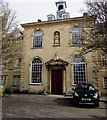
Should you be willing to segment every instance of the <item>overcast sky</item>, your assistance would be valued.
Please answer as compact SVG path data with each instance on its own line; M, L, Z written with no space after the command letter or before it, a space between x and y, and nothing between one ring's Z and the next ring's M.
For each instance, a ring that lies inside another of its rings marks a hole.
M47 15L52 14L54 14L56 17L56 9L57 11L55 3L56 2L60 0L7 0L7 2L9 2L11 8L13 8L11 9L15 11L18 19L20 23L24 23L35 22L39 19L43 20L41 21L46 21L47 19ZM84 9L85 7L84 0L66 0L66 3L67 3L67 7L66 12L69 12L70 13L70 17L75 17L82 16L82 12L81 14L80 9ZM64 1L65 1L65 0L62 0Z

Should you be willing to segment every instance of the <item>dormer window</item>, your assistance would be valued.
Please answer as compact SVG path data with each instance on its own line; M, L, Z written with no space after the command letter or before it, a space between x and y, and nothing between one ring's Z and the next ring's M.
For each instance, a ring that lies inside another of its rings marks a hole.
M70 18L70 17L69 13L65 12L67 13L62 14L63 19L65 19Z
M48 21L55 20L55 16L52 14L48 15L47 16Z

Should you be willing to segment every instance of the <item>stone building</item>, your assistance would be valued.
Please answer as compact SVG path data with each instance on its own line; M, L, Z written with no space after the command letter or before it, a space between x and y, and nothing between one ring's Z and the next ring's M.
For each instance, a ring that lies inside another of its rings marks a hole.
M105 92L105 88L107 88L107 75L104 73L105 69L100 67L104 59L102 61L101 57L101 53L97 51L93 51L87 54L83 55L79 55L79 53L81 49L84 45L84 41L85 37L84 31L88 31L90 29L94 22L94 18L89 16L85 13L80 17L70 18L70 14L66 11L66 1L61 0L57 2L56 3L57 10L56 13L56 18L53 14L47 15L47 21L43 21L39 20L36 22L21 24L24 29L23 49L22 54L23 58L21 61L20 76L14 79L13 78L17 75L12 72L11 76L13 75L14 76L7 80L11 82L8 82L10 86L19 87L20 91L27 90L30 92L34 92L37 93L41 92L45 92L53 94L71 94L72 92L71 88L72 89L76 84L89 82L93 82L97 88L101 90L102 94L103 93ZM15 85L13 84L12 80L15 80ZM14 71L17 69L15 67ZM19 63L19 61L16 62Z
M3 47L1 57L2 62L1 62L0 66L2 73L0 75L0 84L1 84L5 87L15 87L15 89L18 88L19 90L20 84L21 68L21 62L23 57L22 56L22 51L23 31L22 31L18 28L14 34L15 35L10 35L10 33L8 38L7 36L6 42L2 43L2 49Z
M48 93L57 94L69 94L72 92L71 89L73 87L78 83L93 82L98 89L101 87L100 84L99 67L98 54L97 50L82 56L78 55L79 52L84 44L84 31L89 30L94 21L94 19L86 14L85 12L82 17L70 18L70 17L69 13L65 11L66 5L66 1L57 1L56 4L57 9L56 16L56 20L54 15L52 14L48 15L48 20L46 21L41 21L30 23L22 24L23 28L24 26L25 34L24 45L25 45L23 53L24 53L24 57L22 70L22 74L20 84L20 89L24 89L25 88L29 90L31 92L37 92L44 91Z
M100 82L99 80L100 86L100 90L102 94L107 94L107 53L105 53L101 50L99 50L98 53L98 60L99 66L98 64L99 69L98 67L99 71L99 78Z

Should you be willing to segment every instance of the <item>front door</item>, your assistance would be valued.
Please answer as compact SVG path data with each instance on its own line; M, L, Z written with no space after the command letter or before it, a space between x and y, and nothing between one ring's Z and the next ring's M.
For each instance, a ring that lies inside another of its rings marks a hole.
M59 95L63 93L63 84L62 80L63 82L62 78L63 80L62 74L62 70L58 69L60 70L52 70L52 76L51 89L51 93L54 94L58 94Z

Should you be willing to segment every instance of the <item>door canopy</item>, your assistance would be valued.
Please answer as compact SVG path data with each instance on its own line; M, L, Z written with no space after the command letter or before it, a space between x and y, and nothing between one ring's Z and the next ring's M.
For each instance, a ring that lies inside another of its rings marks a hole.
M46 66L67 66L68 64L69 63L59 58L57 59L51 59L51 60L46 62L46 64L45 62Z
M68 62L65 61L59 58L58 53L56 51L54 58L50 60L45 63L47 68L50 68L52 66L60 66L64 67L68 65Z

